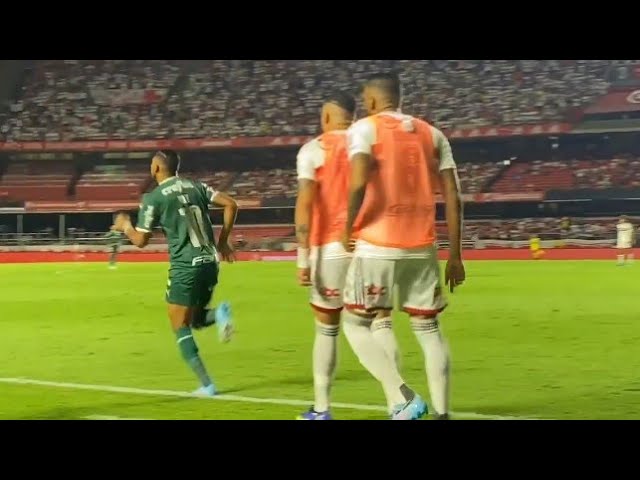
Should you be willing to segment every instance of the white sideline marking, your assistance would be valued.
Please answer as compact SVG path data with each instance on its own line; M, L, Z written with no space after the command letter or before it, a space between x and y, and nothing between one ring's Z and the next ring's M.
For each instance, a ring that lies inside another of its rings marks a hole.
M267 404L301 406L305 407L310 405L314 402L306 400L262 398L223 394L212 397L206 397L188 392L168 390L159 390L103 385L97 385L48 381L24 378L0 378L0 383L44 386L48 387L95 391L141 395L177 397L224 401L235 401L249 403L263 403ZM452 412L453 416L463 419L508 420L532 420L532 418L516 416L493 415L470 412ZM382 406L336 402L331 405L336 408L367 411L387 412L387 408Z
M97 415L93 414L95 415L89 415L81 418L88 420L145 420L147 419L138 418L134 418L122 417L110 415Z

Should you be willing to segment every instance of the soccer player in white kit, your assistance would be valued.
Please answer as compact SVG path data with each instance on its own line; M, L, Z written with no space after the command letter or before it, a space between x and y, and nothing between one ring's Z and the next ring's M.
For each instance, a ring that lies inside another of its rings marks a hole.
M343 303L343 295L346 273L351 261L351 256L341 244L341 238L347 215L348 186L350 169L347 148L346 133L354 118L356 107L355 97L343 92L333 92L322 105L321 118L322 134L304 145L297 155L298 191L295 216L298 245L298 283L303 286L310 286L310 302L316 321L316 330L312 354L314 393L314 406L299 416L299 420L330 420L330 392L337 362L337 340ZM374 338L392 358L398 357L397 343L391 327L389 310L371 327Z
M439 328L439 315L447 305L441 287L436 242L435 193L440 186L445 202L450 246L444 281L452 291L466 280L461 251L461 226L462 212L456 167L448 140L440 131L422 120L400 113L401 91L399 79L393 73L370 76L363 91L364 104L369 116L353 124L347 133L351 170L348 210L343 246L350 248L351 239L356 238L354 258L347 272L344 297L343 329L348 342L363 366L381 383L386 396L394 405L392 420L416 420L426 413L426 404L417 393L407 386L390 356L374 340L369 326L380 310L392 308L395 288L398 307L410 316L412 328L424 354L426 369L435 418L449 419L449 352L448 345Z
M626 216L621 216L616 226L617 232L617 243L616 247L618 251L617 260L618 266L623 266L626 264L632 264L634 259L633 248L635 236L634 226L628 220Z

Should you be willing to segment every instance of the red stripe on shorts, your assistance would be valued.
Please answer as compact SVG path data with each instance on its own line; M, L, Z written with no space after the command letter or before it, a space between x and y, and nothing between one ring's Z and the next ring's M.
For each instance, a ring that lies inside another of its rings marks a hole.
M367 312L372 312L380 310L391 310L394 308L390 307L377 307L365 308L365 305L357 304L346 304L343 306L349 310L363 310Z
M405 312L410 315L417 316L421 316L434 317L446 309L446 305L439 309L431 310L415 309L417 308L406 307L402 309Z
M313 304L314 303L310 303L310 306L315 310L319 312L329 314L339 312L343 310L343 307L335 308L334 309L321 307Z

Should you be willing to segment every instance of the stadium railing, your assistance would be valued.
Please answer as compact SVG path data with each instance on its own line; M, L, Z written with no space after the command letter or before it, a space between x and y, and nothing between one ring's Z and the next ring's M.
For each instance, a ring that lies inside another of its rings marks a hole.
M49 234L37 233L27 233L20 235L9 233L0 234L0 251L64 251L105 252L109 250L103 232L83 232L61 239ZM608 235L592 236L588 238L571 237L563 238L558 234L543 236L541 246L546 249L567 247L582 248L609 248L615 246L615 236ZM295 238L265 238L254 241L236 241L234 246L237 251L293 251L296 247ZM529 247L529 239L523 239L507 240L503 239L481 238L472 239L466 238L463 242L463 249L517 249ZM124 241L119 251L126 252L166 252L168 247L163 237L159 237L142 250L130 245L128 241ZM445 249L450 245L446 238L438 241L438 248Z

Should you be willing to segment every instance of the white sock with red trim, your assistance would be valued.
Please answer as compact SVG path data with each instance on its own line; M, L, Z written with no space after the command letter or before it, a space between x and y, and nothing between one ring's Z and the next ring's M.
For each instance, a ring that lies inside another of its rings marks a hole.
M371 325L371 330L373 337L377 343L381 345L390 359L393 360L396 370L400 371L400 357L398 344L392 328L392 324L391 317L386 317L382 318L376 318ZM390 403L388 403L389 412L392 412L394 405Z
M382 384L388 404L395 405L403 404L413 397L413 392L406 386L404 381L396 369L393 360L389 358L383 347L374 339L371 329L371 320L359 316L347 311L343 313L343 326L344 334L360 362L369 372L375 378Z
M339 332L339 325L329 325L321 323L316 320L316 330L312 356L313 366L314 390L315 397L314 410L317 412L325 412L329 410L330 402L330 392L336 365L337 353L337 340Z
M437 318L427 319L415 317L411 317L411 325L417 339L423 351L425 360L425 367L433 409L440 415L449 413L449 374L450 360L448 344L440 332Z

